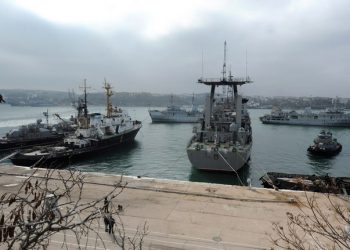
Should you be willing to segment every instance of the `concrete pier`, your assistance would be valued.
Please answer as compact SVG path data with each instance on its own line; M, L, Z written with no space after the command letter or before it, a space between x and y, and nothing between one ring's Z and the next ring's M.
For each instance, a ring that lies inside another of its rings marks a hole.
M198 183L183 181L164 180L147 178L127 177L123 176L123 182L127 182L127 187L120 195L115 202L123 206L121 217L125 225L127 233L134 233L137 227L147 222L148 230L144 245L145 249L269 249L273 246L269 238L274 233L272 229L272 222L285 223L287 219L286 212L298 212L299 208L294 201L305 201L305 192L279 191L260 188L252 188L218 184ZM113 184L117 183L121 177L116 175L107 175L95 173L86 173L86 184L84 191L83 198L87 200L93 200L106 194ZM1 193L10 191L14 192L19 185L33 170L27 168L15 167L0 163L0 187ZM59 234L51 241L50 249L60 249L62 238ZM106 232L105 239L107 249L117 249ZM76 249L75 240L67 238L71 243L72 249ZM319 200L325 199L324 195L316 194ZM46 170L41 170L35 174L39 177ZM60 172L64 174L64 169Z

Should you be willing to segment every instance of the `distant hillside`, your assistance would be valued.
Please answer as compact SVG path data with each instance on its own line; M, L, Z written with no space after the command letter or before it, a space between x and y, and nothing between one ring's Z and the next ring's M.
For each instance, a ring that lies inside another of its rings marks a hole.
M323 109L332 107L336 104L338 107L350 109L350 102L348 98L337 98L337 99L326 97L267 97L255 96L253 97L248 97L249 101L247 105L251 108L270 108L274 106L278 106L282 108L295 109L302 109L306 107L310 107L314 109ZM8 104L16 106L68 106L72 104L72 102L78 98L82 98L82 95L78 96L67 92L36 90L10 90L2 89L0 92ZM112 98L113 104L119 106L142 106L149 107L166 106L170 104L171 100L171 94L155 94L143 92L138 93L118 92L113 95ZM106 99L105 94L101 92L102 93L88 93L88 103L92 105L105 105ZM183 94L181 95L173 95L173 103L176 105L192 105L192 94ZM206 97L209 93L195 94L194 103L198 105L204 105Z
M54 91L36 90L15 90L1 89L0 92L7 103L14 106L62 106L70 104L70 100L67 92Z
M68 92L33 90L8 90L2 89L0 92L8 104L15 106L66 106L71 104L76 98L83 98L82 94L78 96ZM124 106L166 106L170 104L171 100L171 95L157 94L146 93L144 92L139 93L117 92L112 97L113 105ZM94 105L105 105L106 101L106 97L104 93L88 93L87 95L89 104ZM173 95L173 103L177 105L192 105L192 95L187 95ZM208 94L196 94L194 98L195 104L204 104L205 96Z

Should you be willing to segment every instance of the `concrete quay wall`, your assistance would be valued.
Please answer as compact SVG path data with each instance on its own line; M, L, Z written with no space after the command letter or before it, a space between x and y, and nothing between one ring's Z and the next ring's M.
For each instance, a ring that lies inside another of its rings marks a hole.
M305 192L279 191L261 188L254 188L226 185L146 178L142 178L94 173L85 173L86 184L84 188L83 198L87 200L93 200L106 194L111 187L122 179L122 183L127 183L126 187L114 202L123 206L121 217L128 231L133 232L146 221L148 228L148 233L145 239L145 249L269 249L273 246L269 237L274 236L272 222L278 222L285 225L287 219L286 212L298 213L300 208L295 201L305 202ZM8 192L14 192L21 182L34 171L33 169L16 167L0 163L0 187L1 193ZM60 237L54 239L50 249L60 249ZM317 199L326 207L326 197L322 194L316 194ZM46 170L36 170L36 179L41 177ZM108 248L115 249L107 235ZM64 176L65 170L59 170ZM76 248L72 242L72 249Z

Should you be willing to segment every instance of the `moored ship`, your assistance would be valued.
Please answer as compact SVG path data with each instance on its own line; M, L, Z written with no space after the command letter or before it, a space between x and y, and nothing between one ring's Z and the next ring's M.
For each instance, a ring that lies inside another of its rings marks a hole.
M20 126L17 128L10 130L4 137L0 138L0 152L17 150L34 146L43 145L48 145L56 143L63 140L64 136L68 133L72 133L75 129L72 123L64 122L60 122L56 124L50 125L48 122L48 112L44 112L46 119L46 123L43 123L41 119L39 119L34 123Z
M246 104L249 101L238 94L238 87L248 83L252 82L249 77L241 78L233 78L232 76L226 77L226 65L224 61L223 72L223 77L219 79L199 79L197 82L210 86L211 90L210 95L206 103L204 117L199 130L195 127L194 130L195 135L191 139L187 147L187 151L188 157L193 167L202 170L216 171L235 172L244 166L250 158L252 145L252 132L250 119ZM228 93L221 98L215 98L215 88L218 86L224 86L228 88ZM226 41L225 43L225 56L226 54Z
M197 106L194 105L194 102L192 98L192 107L190 111L188 111L177 106L173 104L173 96L171 96L171 105L168 106L166 110L149 110L149 113L153 123L195 123L201 121L199 120L203 118L203 113L198 110Z
M294 111L287 112L282 110L278 108L274 108L271 113L260 117L261 122L265 124L290 125L318 126L339 127L350 127L350 114L346 113L338 108L332 108L322 111L318 113L312 112L311 108L306 108L303 113L298 112Z
M16 165L31 166L55 168L63 167L68 163L84 159L106 150L127 144L132 143L135 137L142 126L141 121L133 120L126 112L119 108L113 107L110 98L112 96L111 85L105 82L104 89L105 87L107 98L107 114L103 115L98 113L89 114L87 109L86 94L84 104L82 108L83 115L78 118L78 127L74 134L65 138L63 144L49 147L40 147L34 148L20 152L9 159Z

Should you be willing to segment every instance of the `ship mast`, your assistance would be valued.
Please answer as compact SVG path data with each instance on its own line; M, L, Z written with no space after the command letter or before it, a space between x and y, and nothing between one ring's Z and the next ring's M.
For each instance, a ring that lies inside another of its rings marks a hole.
M226 40L224 43L224 55L223 70L222 72L223 80L226 80Z
M224 80L226 80L226 53L227 49L226 45L226 41L225 39L224 46L224 59L223 63L222 78ZM225 97L226 91L226 86L222 86L223 90L223 94Z
M107 116L108 118L112 116L113 110L113 108L111 100L111 96L113 95L112 88L110 84L106 82L106 78L104 82L104 87L103 87L106 91L106 95L107 99L106 102L106 106Z
M214 100L215 90L216 86L228 86L233 88L235 98L238 94L238 92L237 87L248 83L252 83L252 82L249 77L249 76L239 78L237 77L233 77L230 72L230 75L228 79L226 77L226 42L225 40L224 47L224 55L223 76L222 78L216 79L210 78L206 79L200 78L198 82L206 85L211 86L211 88L209 100L209 105L208 114L206 115L205 126L208 126L210 122L210 117L212 116L212 112Z
M49 118L48 108L46 112L43 112L44 117L45 115L47 127L49 125L48 116Z
M84 117L87 117L88 113L87 104L87 88L91 88L89 87L87 87L86 83L86 79L84 79L84 83L82 87L81 85L80 88L83 88L84 92L84 102L82 106L83 107L79 107L77 108L82 109L84 110ZM78 113L80 113L79 109L78 111ZM78 115L79 116L81 114L78 114Z

